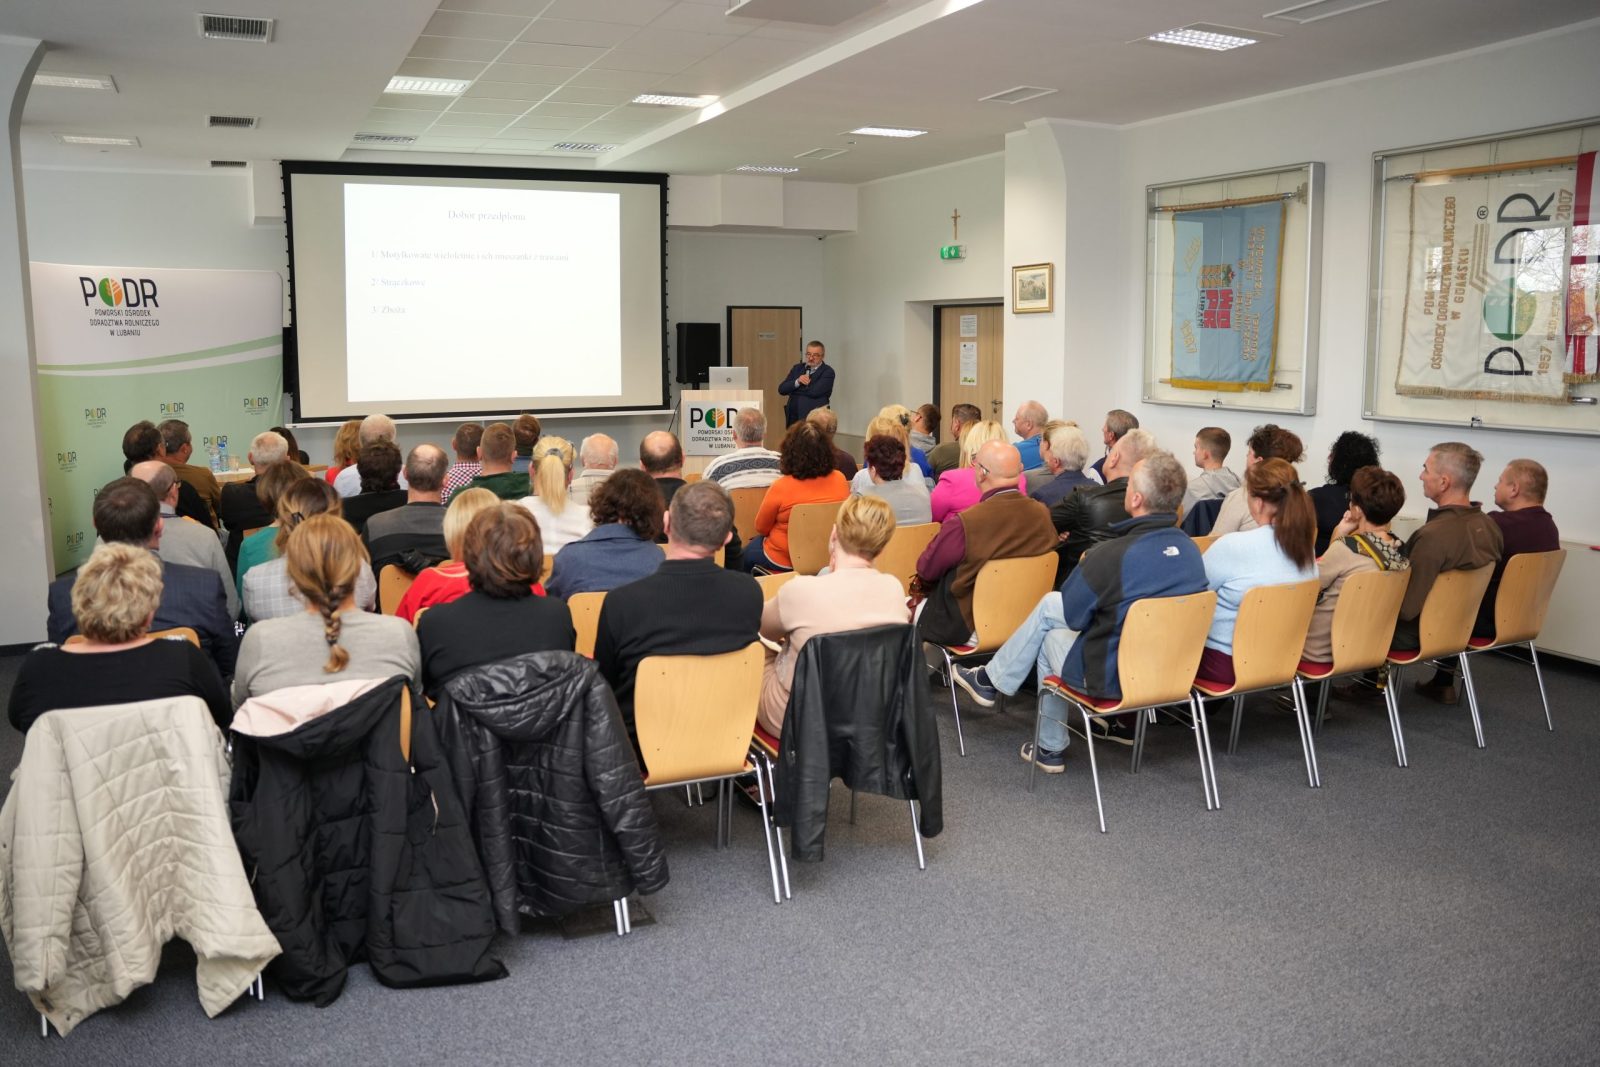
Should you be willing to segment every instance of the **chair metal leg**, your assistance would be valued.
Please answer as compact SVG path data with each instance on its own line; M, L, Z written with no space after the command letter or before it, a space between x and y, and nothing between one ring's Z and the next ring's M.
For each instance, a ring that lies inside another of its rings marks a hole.
M920 833L915 800L909 801L913 833L917 851L919 870L926 870L926 863L922 837Z
M1136 713L1135 737L1131 759L1130 773L1137 774L1142 764L1142 758L1148 720L1146 712Z
M776 855L778 859L783 882L785 899L792 899L787 860L783 845L782 828L776 824L775 812L773 810L771 820L774 834ZM775 763L763 753L762 758L765 763L767 780L771 789L772 803L776 802Z
M1037 758L1042 731L1043 707L1043 695L1041 693L1036 710L1036 720L1033 738L1033 752L1035 758L1029 761L1029 767L1027 787L1028 791L1033 792L1035 785L1035 779L1037 768Z
M1313 733L1319 737L1323 727L1326 709L1332 684L1331 677L1321 681L1318 685L1318 693L1316 714Z
M1220 810L1221 806L1213 751L1205 708L1205 701L1196 694L1191 694L1192 706L1199 721L1199 728L1204 744L1205 759L1210 779L1211 797L1215 810Z
M1548 730L1553 733L1553 725L1541 669L1536 650L1532 641L1527 643L1535 673Z
M1321 787L1319 766L1317 760L1306 698L1302 679L1296 677L1291 683L1291 688L1298 728L1300 732L1307 768L1309 788L1317 788Z
M261 1002L265 1001L264 984L264 972L260 972L256 978L255 985L256 999Z
M1195 701L1191 695L1190 700L1190 724L1197 750L1197 756L1200 768L1205 805L1207 811L1213 810L1213 801L1209 770L1206 759L1206 752L1202 739L1200 728L1199 718L1195 713Z
M41 1037L47 1039L49 1035L48 1017L43 1013L39 1013L41 1032Z
M1479 709L1469 663L1470 657L1466 655L1458 657L1462 672L1462 679L1466 692L1468 705L1475 732L1477 747L1481 749L1485 748L1485 742Z
M851 804L849 818L849 822L852 826L856 824L856 818L857 792L851 789Z
M765 758L759 758L753 761L757 780L758 796L764 833L775 904L783 902L780 892L777 862L774 853L773 829L767 805L766 775L764 769Z
M715 848L720 849L728 847L729 842L728 821L727 813L724 802L731 799L731 781L724 781L719 784L719 790L716 800L717 819Z
M1397 665L1390 665L1384 691L1385 699L1390 711L1391 728L1395 743L1398 766L1409 767L1408 757L1404 744L1403 733L1399 711L1399 695L1401 690L1402 668Z
M1094 747L1090 712L1080 704L1080 709L1083 714L1085 738L1088 750L1095 793L1100 831L1105 834L1106 829L1103 806Z
M613 901L614 920L618 937L624 936L625 933L621 909L623 901L619 899Z
M941 646L940 650L945 662L945 669L946 679L951 698L954 719L958 734L958 747L961 756L965 757L964 737L961 722L954 678L954 664L949 652Z
M1244 701L1242 695L1233 697L1233 711L1228 752L1230 756L1235 753L1242 722Z

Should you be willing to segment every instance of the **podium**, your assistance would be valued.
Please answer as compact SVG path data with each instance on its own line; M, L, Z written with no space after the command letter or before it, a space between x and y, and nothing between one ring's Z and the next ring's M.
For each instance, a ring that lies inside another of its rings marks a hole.
M731 426L732 417L741 407L752 407L764 411L764 393L759 389L699 389L682 391L680 395L679 420L680 436L685 456L684 472L698 474L715 458L736 449Z

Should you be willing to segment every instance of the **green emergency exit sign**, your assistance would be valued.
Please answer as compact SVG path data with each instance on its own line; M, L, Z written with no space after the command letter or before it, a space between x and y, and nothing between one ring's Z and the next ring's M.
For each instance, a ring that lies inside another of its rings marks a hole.
M961 244L948 244L941 247L939 253L941 260L957 260L965 258L965 246Z

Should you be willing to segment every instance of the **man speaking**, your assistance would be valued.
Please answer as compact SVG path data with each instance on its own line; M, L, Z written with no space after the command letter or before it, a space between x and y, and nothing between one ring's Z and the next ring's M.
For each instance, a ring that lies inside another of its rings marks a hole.
M786 427L804 419L813 409L829 406L835 375L833 369L825 364L825 348L821 342L813 340L806 346L804 360L793 367L785 379L778 387L779 394L789 398L785 405Z

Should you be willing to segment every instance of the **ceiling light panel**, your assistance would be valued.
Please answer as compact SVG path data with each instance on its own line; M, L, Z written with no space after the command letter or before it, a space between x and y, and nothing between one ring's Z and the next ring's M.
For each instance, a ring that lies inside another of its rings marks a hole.
M1057 89L1023 85L985 96L980 98L980 102L991 102L1011 104L1019 104L1058 92Z
M40 71L34 75L33 83L34 87L82 89L117 92L117 87L112 77L108 75L76 74Z
M791 166L747 164L734 168L735 172L774 175L792 174L799 172L800 168Z
M384 92L391 93L438 96L458 96L470 86L471 82L464 79L436 78L405 76L394 76L388 84Z
M1188 26L1152 34L1144 40L1158 43L1190 47L1213 51L1225 51L1257 43L1259 39L1236 32L1224 32L1208 27Z
M707 106L719 99L713 95L690 96L656 93L645 93L634 97L630 102L634 104L670 107L698 108Z
M362 132L355 134L353 138L354 143L365 144L405 145L413 143L417 138L411 135Z
M1310 0L1307 2L1266 13L1263 18L1275 18L1303 25L1387 2L1387 0Z
M853 134L890 138L913 138L927 134L929 131L923 129L880 126L865 126L848 131Z
M137 137L125 137L94 135L62 134L58 132L55 136L62 144L108 147L140 147L140 143Z
M617 147L615 144L607 144L576 142L562 142L554 144L554 148L564 151L586 153L599 153L609 151Z
M849 149L820 147L797 155L795 159L808 159L818 161L828 160L847 153Z

